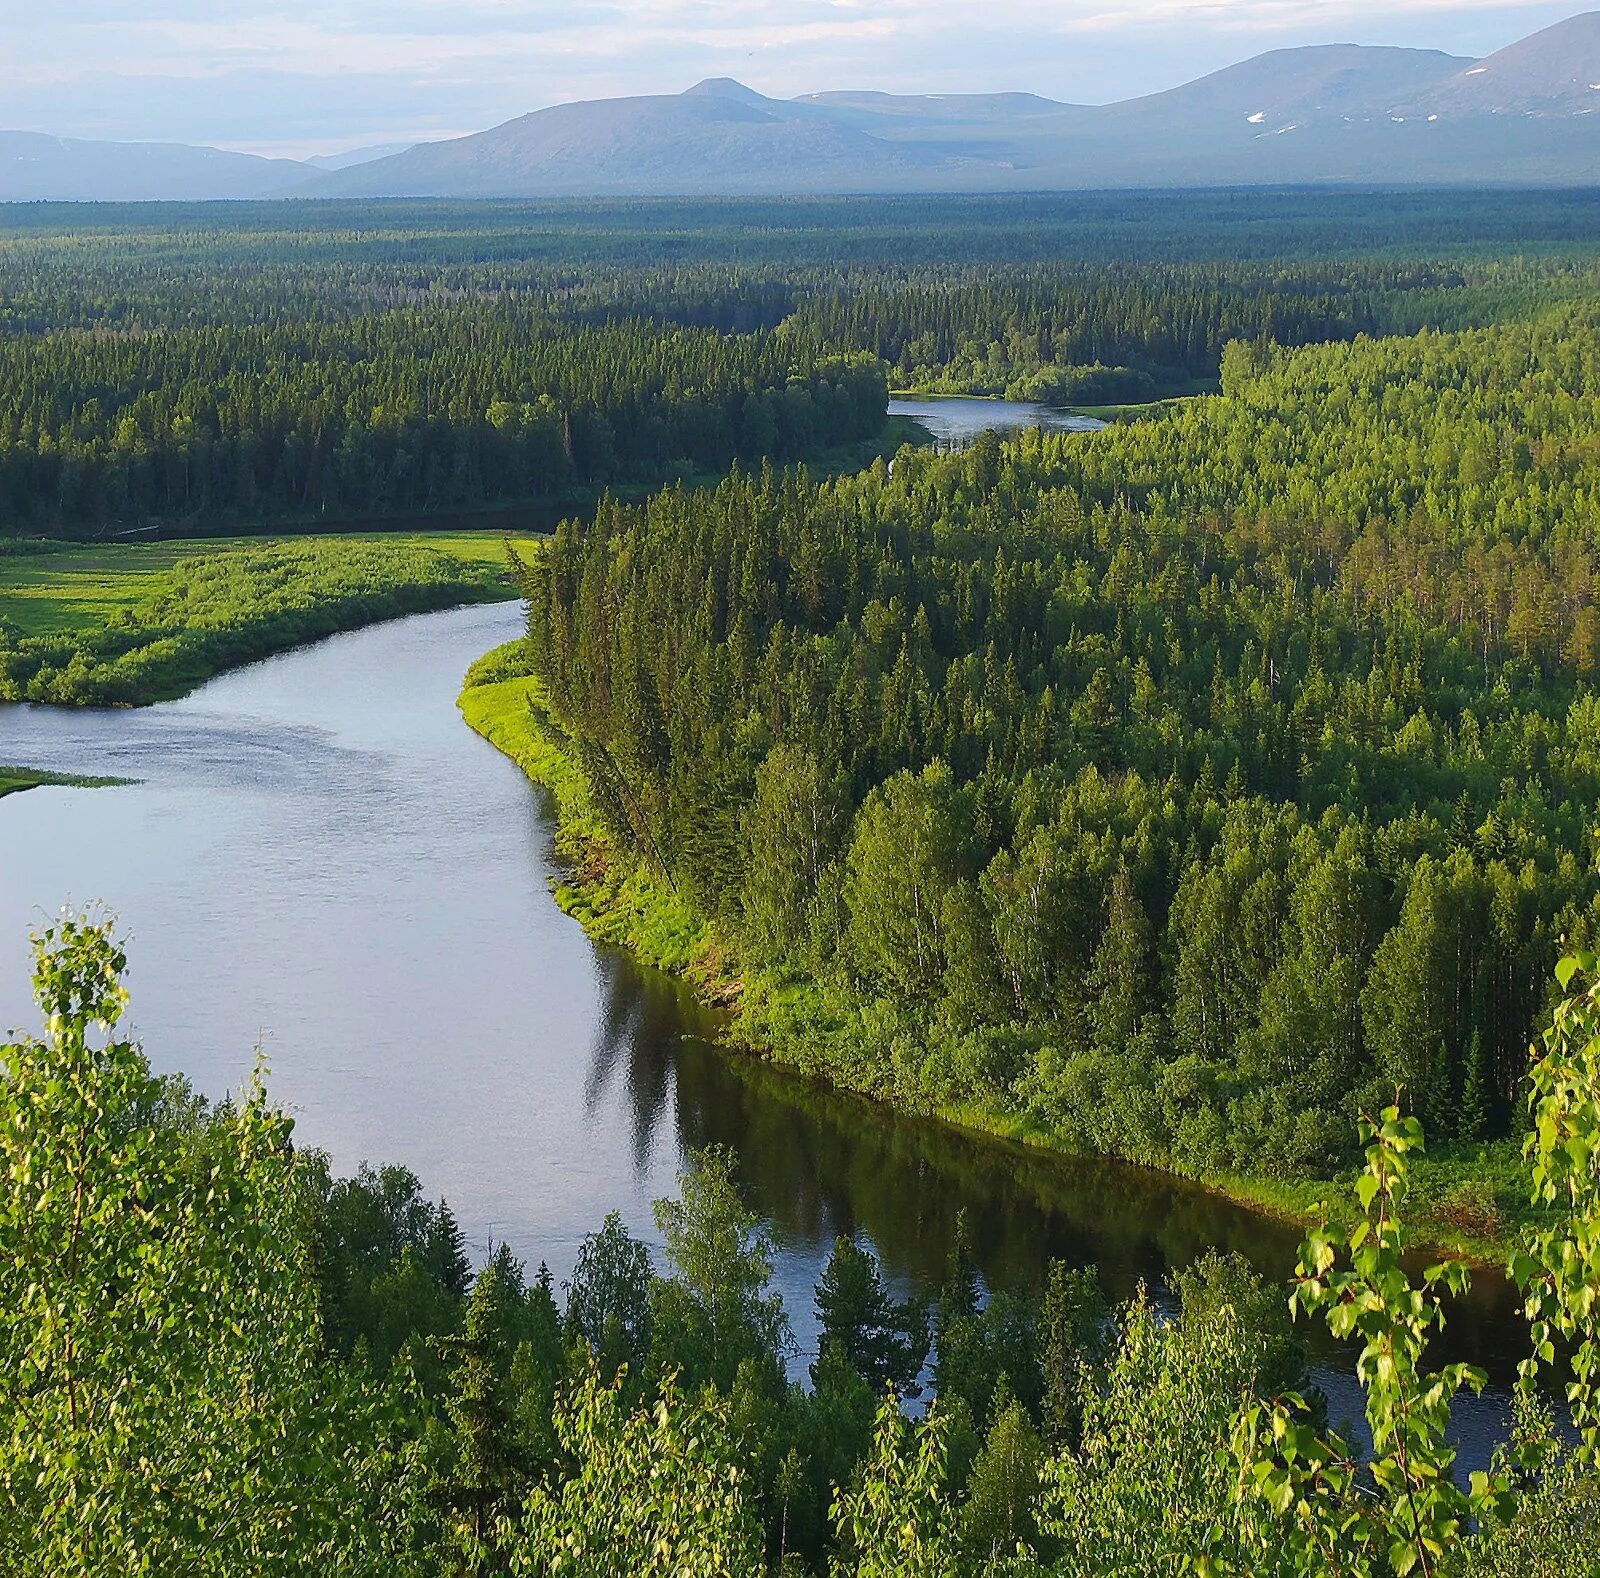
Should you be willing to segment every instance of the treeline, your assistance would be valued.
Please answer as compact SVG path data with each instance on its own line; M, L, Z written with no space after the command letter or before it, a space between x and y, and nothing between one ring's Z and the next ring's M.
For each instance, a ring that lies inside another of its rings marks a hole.
M504 302L386 313L332 323L249 324L148 333L61 334L0 340L0 515L11 531L134 522L426 513L724 467L735 457L798 456L873 437L882 426L887 391L879 368L863 358L814 357L767 333L741 337L635 322L596 327L570 325Z
M813 293L796 311L793 323L823 343L868 350L888 364L895 387L1069 401L1149 398L1159 387L1216 374L1222 347L1232 340L1270 340L1286 345L1347 338L1374 327L1373 306L1326 267L1156 268L1110 264L1083 271L1036 267L1020 280L912 281L878 286L866 281L825 298ZM1100 364L1101 381L1085 390L1072 371ZM1111 368L1124 371L1120 382L1104 377Z
M1372 1454L1364 1464L1327 1425L1282 1299L1235 1257L1207 1256L1173 1277L1161 1310L1148 1292L1109 1310L1093 1271L1052 1265L1041 1298L982 1287L960 1227L933 1298L896 1298L870 1248L841 1237L814 1292L821 1339L805 1385L789 1378L794 1339L772 1283L772 1246L740 1195L726 1151L693 1155L676 1198L656 1203L661 1262L613 1216L581 1243L569 1281L528 1273L503 1247L475 1272L452 1214L399 1167L333 1179L324 1158L294 1153L291 1122L269 1104L259 1078L214 1110L118 1035L125 958L106 925L64 915L37 939L35 984L45 1032L0 1047L0 1360L0 1565L17 1577L128 1572L584 1575L588 1578L1009 1574L1016 1578L1193 1571L1311 1578L1332 1572L1526 1575L1572 1570L1597 1522L1595 1376L1580 1346L1567 1440L1528 1384L1515 1445L1463 1490L1446 1432L1452 1396L1485 1380L1467 1366L1426 1373L1422 1347L1467 1271L1446 1264L1416 1286L1402 1266L1407 1170L1422 1134L1392 1110L1368 1126L1358 1253L1347 1271L1325 1233L1306 1240L1294 1299L1359 1342ZM1557 1207L1518 1261L1535 1332L1593 1344L1595 1271L1582 1257L1600 1214L1594 1178L1596 1005L1582 991L1565 1004L1534 1076L1536 1197Z
M1581 313L1538 326L1230 357L1226 396L1159 423L1002 445L991 437L954 456L903 451L892 467L827 484L775 470L600 513L592 529L566 528L523 570L542 727L582 769L595 821L613 853L673 889L739 961L746 1033L817 1074L906 1104L1027 1126L1064 1144L1190 1171L1290 1175L1344 1164L1356 1114L1402 1083L1433 1134L1479 1140L1516 1127L1515 1085L1557 938L1589 938L1600 921L1591 839L1600 783L1594 562L1584 528L1600 462L1583 417L1597 343Z

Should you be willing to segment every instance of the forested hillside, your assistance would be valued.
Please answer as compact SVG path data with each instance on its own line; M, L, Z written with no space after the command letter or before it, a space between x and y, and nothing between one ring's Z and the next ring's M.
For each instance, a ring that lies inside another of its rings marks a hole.
M339 628L520 589L527 633L473 666L464 716L555 792L565 907L724 1004L729 1038L821 1081L1033 1146L1165 1167L1315 1221L1288 1290L1215 1253L1113 1306L1092 1267L1036 1264L1030 1286L986 1286L963 1218L937 1290L911 1297L865 1239L839 1238L815 1288L818 1346L801 1364L767 1238L726 1148L692 1151L646 1245L613 1216L594 1222L565 1284L498 1249L475 1266L451 1212L401 1166L337 1177L254 1080L213 1106L124 1034L126 955L103 917L64 912L34 940L39 1027L0 1045L0 1572L717 1578L1232 1575L1260 1578L1567 1578L1600 1543L1600 199L1593 194L1218 193L938 200L26 209L0 218L0 700L133 704ZM1420 1252L1452 1238L1507 1264L1528 1327L1510 1441L1460 1484L1449 1407L1487 1375L1428 1354L1470 1273ZM1125 406L1105 429L886 452L885 400L894 385ZM613 982L593 983L596 1064L642 1110L694 1106L666 1063L611 1055L624 1019L677 1046L679 1025ZM472 533L248 539L358 517L460 515L537 499L582 513L538 544ZM383 841L389 867L471 893L473 963L539 992L469 867ZM454 1023L408 1065L509 1095L526 1039L475 1062ZM1335 1346L1354 1362L1365 1426L1343 1431L1308 1366ZM427 1085L350 1042L327 1049L422 1108ZM432 830L450 757L400 758ZM609 1181L668 1130L640 1123L587 1174ZM227 544L104 540L232 532ZM195 990L240 991L246 959ZM51 776L2 771L0 794Z
M893 467L826 484L771 470L601 513L590 530L566 527L527 568L531 664L554 736L582 766L595 818L613 847L675 892L739 958L747 1033L815 1073L924 1109L983 1113L1061 1142L1191 1171L1289 1175L1345 1162L1356 1113L1402 1085L1435 1136L1504 1135L1556 943L1597 929L1593 812L1600 795L1600 716L1589 690L1600 664L1592 506L1600 471L1594 420L1600 371L1591 309L1498 328L1287 351L1234 347L1224 365L1225 394L1156 423L976 445L956 456L902 451Z

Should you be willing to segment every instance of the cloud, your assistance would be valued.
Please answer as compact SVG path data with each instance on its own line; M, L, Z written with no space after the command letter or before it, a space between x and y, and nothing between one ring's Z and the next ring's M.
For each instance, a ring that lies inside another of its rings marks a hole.
M1074 0L712 0L411 0L6 0L0 16L0 56L9 62L0 93L0 124L86 136L167 138L299 153L485 126L552 102L625 93L678 91L700 76L727 73L777 95L844 85L935 91L1023 89L1063 98L1107 99L1156 90L1262 49L1297 43L1340 41L1403 43L1481 54L1568 13L1547 0Z

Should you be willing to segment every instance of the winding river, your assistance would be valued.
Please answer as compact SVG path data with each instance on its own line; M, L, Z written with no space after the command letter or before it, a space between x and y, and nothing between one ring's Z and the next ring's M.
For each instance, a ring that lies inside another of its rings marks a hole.
M651 1201L670 1192L687 1149L728 1143L777 1247L777 1277L805 1359L814 1342L811 1288L836 1234L866 1234L904 1289L937 1283L957 1209L967 1209L985 1274L999 1283L1036 1278L1049 1256L1099 1264L1114 1295L1161 1280L1210 1245L1239 1249L1275 1277L1289 1272L1299 1234L1170 1178L1105 1163L1067 1161L968 1139L812 1088L714 1045L718 1022L670 979L589 941L546 892L556 868L547 798L459 720L454 697L469 661L519 631L519 607L506 603L418 616L340 636L219 677L183 700L128 712L0 708L0 755L52 770L137 778L124 788L39 788L0 799L0 1025L29 1023L26 932L66 900L112 904L128 940L133 1025L158 1070L184 1072L211 1097L239 1087L263 1048L275 1098L296 1114L298 1135L348 1170L364 1160L403 1163L451 1203L478 1254L499 1242L565 1276L581 1239L611 1208L652 1242ZM1503 1284L1484 1277L1451 1328L1449 1349L1509 1378L1517 1328ZM1478 1462L1504 1411L1500 1392L1462 1412L1467 1455ZM1336 1402L1354 1406L1353 1394L1333 1377Z
M128 943L133 1026L159 1071L182 1071L213 1098L240 1087L262 1048L274 1098L295 1113L300 1141L325 1148L342 1171L368 1160L409 1166L431 1196L447 1196L478 1255L497 1242L566 1276L582 1237L615 1208L634 1232L655 1243L650 1202L672 1191L686 1151L715 1141L729 1145L776 1245L776 1280L795 1326L802 1368L815 1344L811 1288L838 1233L870 1238L900 1289L937 1284L957 1211L967 1210L984 1273L996 1284L1037 1279L1050 1256L1098 1264L1114 1297L1162 1280L1210 1245L1240 1250L1276 1279L1291 1272L1299 1233L1174 1179L1108 1163L1068 1161L968 1138L813 1088L715 1045L719 1022L674 981L590 940L551 901L553 824L546 796L461 722L454 700L469 661L519 632L520 608L505 603L412 617L328 640L216 678L180 702L112 713L0 706L0 758L58 771L137 779L115 789L40 788L0 799L0 1028L31 1024L26 933L65 902L111 904ZM1497 1384L1457 1412L1465 1464L1481 1465L1502 1424L1520 1328L1504 1282L1481 1275L1438 1353L1484 1363ZM1345 1358L1326 1346L1319 1366L1338 1418L1359 1408Z

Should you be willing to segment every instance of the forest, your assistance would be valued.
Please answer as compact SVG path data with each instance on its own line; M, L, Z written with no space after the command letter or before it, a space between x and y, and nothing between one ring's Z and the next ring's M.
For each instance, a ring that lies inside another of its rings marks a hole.
M220 669L374 620L519 592L527 631L467 675L465 719L555 793L565 908L728 1009L729 1041L816 1081L1034 1148L1166 1168L1314 1222L1288 1288L1216 1253L1117 1303L1090 1267L1052 1263L1031 1289L987 1285L963 1226L935 1292L905 1297L867 1239L840 1239L813 1294L821 1341L804 1363L773 1281L774 1249L724 1148L691 1154L648 1243L604 1217L563 1282L501 1250L475 1262L448 1206L397 1164L339 1176L255 1081L212 1104L127 1037L126 954L108 919L65 912L34 939L39 1029L0 1045L0 1569L8 1573L832 1574L1558 1575L1600 1544L1600 548L1600 200L1590 193L1349 192L736 202L20 207L0 215L0 700L110 707L179 695ZM1529 1325L1511 1438L1481 1473L1458 1472L1449 1405L1486 1374L1427 1358L1471 1272L1423 1252L1449 1240L1508 1266ZM1108 409L1105 429L892 450L890 390L1006 396ZM1352 1430L1314 1386L1309 1321L1351 1355L1366 1407ZM343 535L338 526L431 520L458 533ZM534 503L570 516L543 541L525 540ZM56 778L1 767L0 794Z
M1591 513L1599 460L1591 417L1600 370L1591 308L1491 328L1289 350L1235 344L1222 360L1223 394L1162 420L1080 434L985 438L955 456L909 451L856 477L821 483L770 467L565 526L521 567L529 608L524 714L580 770L595 838L686 907L739 979L742 1033L813 1074L921 1110L982 1117L1058 1143L1194 1173L1293 1176L1347 1165L1356 1118L1401 1084L1436 1138L1475 1141L1515 1132L1526 1049L1559 938L1587 946L1598 921L1593 818L1600 787L1592 683L1600 655Z
M771 1287L772 1247L743 1200L727 1151L692 1154L675 1197L656 1203L661 1261L613 1216L595 1227L562 1287L500 1250L474 1270L451 1212L398 1166L337 1178L317 1152L299 1152L259 1073L233 1100L212 1108L121 1036L126 958L107 920L66 912L35 936L35 988L44 1030L0 1046L0 1391L0 1562L15 1575L108 1572L681 1575L1223 1574L1546 1574L1578 1572L1600 1526L1596 1236L1600 1231L1600 1018L1590 954L1563 962L1564 989L1531 1080L1526 1187L1548 1210L1515 1259L1531 1322L1516 1442L1460 1488L1446 1431L1451 1396L1485 1381L1471 1366L1424 1369L1424 1344L1470 1276L1459 1261L1407 1270L1403 1206L1423 1128L1392 1108L1362 1125L1361 1226L1344 1246L1323 1230L1307 1237L1290 1301L1236 1258L1212 1254L1112 1310L1092 1270L1053 1265L1040 1300L982 1286L959 1227L935 1298L904 1301L888 1289L871 1246L840 1238L814 1292L822 1337L806 1386L788 1378L789 1317ZM1329 1425L1288 1313L1291 1306L1357 1343L1372 1449L1363 1457ZM1573 1354L1564 1433L1549 1403L1553 1342Z
M1593 290L1598 217L1578 194L1516 194L1491 211L1481 199L1257 196L1248 200L1249 245L1240 249L1243 199L1231 193L1156 199L1128 196L676 204L337 205L253 204L162 210L26 206L0 217L0 535L91 537L428 517L542 501L574 507L600 490L719 475L728 467L866 453L883 440L886 385L1108 406L1211 386L1230 341L1302 345L1400 329L1478 324Z

